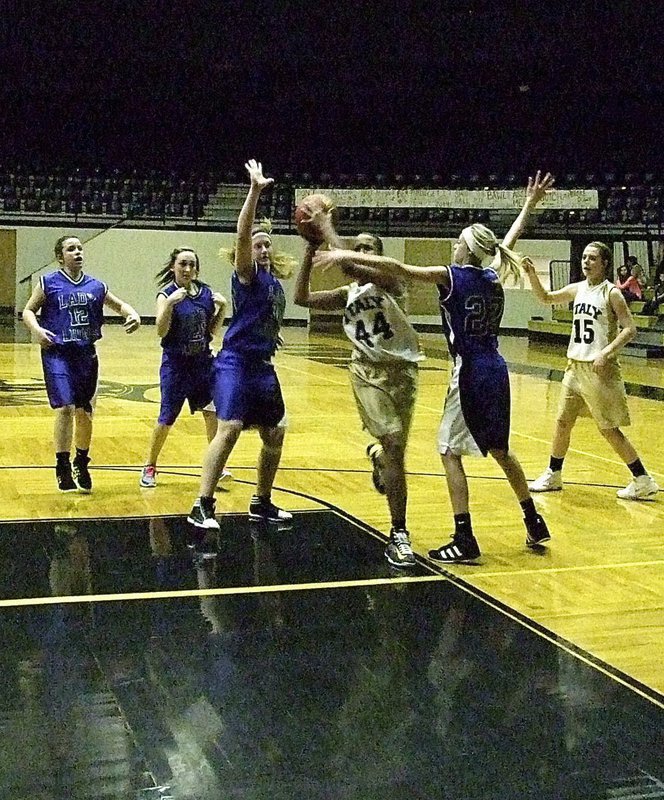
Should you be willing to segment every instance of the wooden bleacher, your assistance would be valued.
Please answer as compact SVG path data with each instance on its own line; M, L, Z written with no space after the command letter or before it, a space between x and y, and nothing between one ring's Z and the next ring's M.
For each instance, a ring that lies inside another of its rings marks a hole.
M637 335L622 351L623 355L641 358L664 358L664 315L643 315L639 313L643 310L644 302L630 302L629 306L637 328ZM548 341L555 340L567 343L571 332L573 313L570 309L556 308L552 314L552 320L548 321L541 318L533 317L528 323L528 337L530 341Z

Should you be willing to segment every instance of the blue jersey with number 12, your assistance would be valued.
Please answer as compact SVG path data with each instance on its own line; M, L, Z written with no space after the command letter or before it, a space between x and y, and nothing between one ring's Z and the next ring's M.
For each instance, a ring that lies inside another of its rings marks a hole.
M40 277L40 283L44 293L44 300L42 304L40 326L55 334L54 343L58 345L89 346L101 337L101 330L103 322L103 307L108 288L103 282L84 273L74 279L63 270L59 270Z

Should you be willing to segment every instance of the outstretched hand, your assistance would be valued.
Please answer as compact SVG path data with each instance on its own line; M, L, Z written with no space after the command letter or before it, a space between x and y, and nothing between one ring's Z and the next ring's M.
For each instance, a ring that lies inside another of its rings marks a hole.
M251 184L261 190L274 183L274 178L268 178L263 175L262 164L253 159L251 159L244 165L248 172Z
M534 178L529 176L526 192L526 199L532 203L536 204L543 199L546 194L553 186L555 179L548 171L542 178L540 169L538 170Z

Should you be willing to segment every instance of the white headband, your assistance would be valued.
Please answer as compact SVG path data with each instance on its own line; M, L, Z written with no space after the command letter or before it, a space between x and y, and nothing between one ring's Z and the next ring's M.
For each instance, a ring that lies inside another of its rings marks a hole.
M479 243L473 232L472 226L468 226L462 230L461 235L471 253L481 260L490 255Z
M272 240L270 234L265 231L261 230L257 230L259 231L255 231L252 235L252 240L257 236L261 235L267 237L268 240L271 244Z

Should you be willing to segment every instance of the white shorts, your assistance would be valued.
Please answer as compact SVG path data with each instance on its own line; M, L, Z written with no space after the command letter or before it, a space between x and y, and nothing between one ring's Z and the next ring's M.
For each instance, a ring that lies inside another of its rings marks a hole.
M558 411L558 418L563 421L573 423L578 416L591 416L600 430L612 429L630 425L630 419L625 388L618 361L609 361L600 373L595 372L592 362L584 362L569 360L563 379Z
M482 456L481 451L467 426L462 410L459 389L459 373L462 360L458 359L451 375L443 410L442 417L437 436L437 444L438 452L442 455L449 453L459 456L465 455Z

